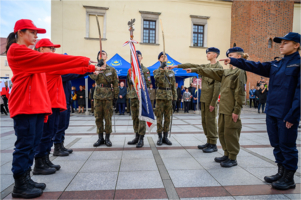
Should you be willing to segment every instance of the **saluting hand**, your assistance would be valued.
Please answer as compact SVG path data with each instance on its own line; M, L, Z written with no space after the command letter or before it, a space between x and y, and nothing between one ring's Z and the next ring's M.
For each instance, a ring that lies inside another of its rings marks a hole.
M235 123L236 123L238 119L238 115L233 113L232 114L232 118Z
M293 124L287 121L286 122L286 128L289 129L293 126Z
M218 61L224 61L224 65L226 65L230 64L231 59L229 58L224 58L226 59L221 59Z
M186 69L183 70L186 70L187 73L191 73L191 69L190 68Z

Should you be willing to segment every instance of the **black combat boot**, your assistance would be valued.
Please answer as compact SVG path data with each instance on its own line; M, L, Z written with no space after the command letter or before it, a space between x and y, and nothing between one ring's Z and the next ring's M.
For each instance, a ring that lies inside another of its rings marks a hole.
M65 148L64 143L63 141L61 144L61 147L64 152L65 151L66 151L70 154L73 152L73 151L74 150Z
M105 139L105 144L107 147L111 147L112 146L112 142L110 140L110 134L106 134Z
M45 161L45 162L50 168L54 168L58 171L61 167L60 165L55 165L51 162L49 158L49 154L44 157Z
M45 162L43 158L35 158L35 164L33 172L34 175L47 175L52 174L56 172L56 169L54 168L50 168Z
M69 153L68 152L63 150L61 144L62 143L56 143L58 144L54 144L54 149L53 156L69 156Z
M278 164L278 173L274 175L269 176L265 176L264 179L266 182L271 183L276 181L280 179L283 175L284 171L284 166L283 168L282 164Z
M229 168L237 165L237 161L235 160L228 159L224 161L219 164L223 167Z
M35 187L28 182L27 177L27 173L25 173L19 176L14 176L15 184L12 194L12 197L15 198L35 198L41 196L43 192L42 189L38 188Z
M215 163L216 162L220 163L224 161L228 160L228 156L225 156L225 155L221 157L215 157L214 161L215 159Z
M163 141L162 134L163 133L158 133L158 138L157 145L161 146Z
M279 190L286 190L291 188L295 188L296 186L294 181L294 177L295 171L284 169L284 171L283 175L279 180L272 183L272 187Z
M207 143L203 145L198 145L198 149L202 149L206 148L209 144L210 143Z
M98 134L99 138L96 143L93 144L94 147L97 147L103 144L105 144L105 141L103 137L103 133L101 131L101 134Z
M139 138L139 134L137 132L135 135L135 138L131 141L128 142L128 145L136 145L138 142Z
M144 135L140 135L138 143L137 142L136 148L142 148L144 145Z
M171 143L170 140L168 138L168 132L164 132L163 134L164 134L162 142L168 145L172 145L172 141Z
M216 144L209 144L205 149L204 147L203 152L206 153L212 153L217 151L218 150Z
M34 182L31 178L30 173L31 169L30 168L27 172L27 174L26 178L29 184L30 185L35 186L33 187L38 188L44 190L46 188L46 184L44 183L40 183Z

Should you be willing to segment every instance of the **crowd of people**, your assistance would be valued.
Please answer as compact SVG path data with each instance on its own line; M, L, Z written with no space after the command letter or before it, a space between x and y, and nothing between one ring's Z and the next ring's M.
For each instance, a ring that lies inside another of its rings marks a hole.
M265 113L265 109L268 93L268 89L269 91L268 83L263 79L265 78L261 77L261 81L258 81L256 86L256 90L254 86L253 85L249 91L249 101L250 107L251 109L253 104L254 108L256 108L258 109L258 113L260 113L260 107L262 111L262 113Z
M217 138L220 142L225 155L212 159L222 167L230 168L238 165L237 159L240 149L239 139L242 127L242 122L240 118L241 110L245 100L246 70L270 79L269 93L267 97L267 89L262 83L258 92L252 90L252 95L259 99L258 104L263 110L266 102L266 120L268 134L278 168L278 172L274 175L264 177L265 182L271 183L273 188L283 190L295 188L294 175L298 166L298 151L296 145L298 127L300 119L300 42L300 34L291 32L283 37L275 37L273 42L280 43L280 52L284 56L282 59L264 63L249 61L249 56L241 47L234 47L227 50L225 59L217 60L221 50L215 47L206 48L206 55L209 63L199 65L189 63L172 66L167 66L167 58L164 52L159 53L158 60L161 64L159 68L153 71L157 90L152 87L149 69L142 64L142 51L136 51L145 83L150 92L156 98L150 98L155 108L154 113L156 117L158 138L157 145L173 145L168 136L171 127L172 113L184 106L184 111L188 112L191 107L196 108L196 102L200 101L203 131L207 139L206 143L197 147L204 153L217 152ZM20 19L16 23L13 32L8 35L6 50L8 62L13 74L12 81L13 85L9 98L9 108L10 116L13 120L16 139L13 155L12 170L15 183L12 193L13 198L32 198L41 196L47 184L34 182L30 175L32 165L35 159L33 175L48 175L56 173L62 167L53 163L49 158L52 146L54 146L53 156L69 156L73 151L64 147L65 132L69 125L71 104L75 109L78 103L78 113L84 112L85 102L85 92L84 87L80 85L79 90L71 89L71 80L88 75L95 83L95 88L90 90L90 98L93 108L98 137L93 146L105 145L109 147L113 146L110 136L112 132L112 126L113 104L118 105L119 113L124 115L126 100L129 99L135 137L127 145L134 145L141 149L144 145L144 137L146 130L146 122L139 118L139 100L134 87L134 80L130 68L127 75L127 88L119 82L116 70L112 67L107 65L106 61L108 56L106 50L99 51L97 56L98 62L92 61L86 57L55 54L55 49L61 46L52 43L49 39L42 39L35 44L38 33L46 33L45 29L37 28L31 20ZM194 72L202 77L202 92L192 84L190 88L178 88L173 68L183 68L188 73ZM219 62L223 60L225 65L230 65L228 69L223 68ZM220 93L219 113L217 113L217 102ZM36 44L36 50L29 49L28 46ZM216 119L218 114L218 124Z

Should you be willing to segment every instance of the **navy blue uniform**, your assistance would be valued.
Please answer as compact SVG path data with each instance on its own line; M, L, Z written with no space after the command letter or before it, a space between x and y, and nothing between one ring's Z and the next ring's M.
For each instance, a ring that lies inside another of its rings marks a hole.
M277 163L282 164L286 169L295 171L297 169L298 157L298 151L296 147L297 131L300 118L300 56L298 52L285 56L281 61L264 62L264 63L249 61L242 59L229 58L231 59L230 64L244 70L252 72L261 76L270 77L269 88L269 94L267 98L266 117L267 129L271 146L274 146L274 155ZM286 122L292 123L293 125L290 129L286 129Z
M70 114L71 96L71 87L72 85L71 80L77 79L93 73L86 73L85 75L71 74L62 75L61 77L62 77L63 86L66 98L66 100L67 110L64 111L60 113L60 116L58 128L55 135L53 139L55 145L56 144L64 142L65 136L65 130L67 130L69 125L70 118Z

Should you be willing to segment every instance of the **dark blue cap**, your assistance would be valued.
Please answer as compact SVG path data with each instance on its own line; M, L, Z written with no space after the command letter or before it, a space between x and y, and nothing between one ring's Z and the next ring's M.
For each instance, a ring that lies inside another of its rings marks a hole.
M206 49L206 53L211 52L217 53L219 55L220 54L220 50L218 48L212 47L210 47Z
M141 51L137 50L136 49L136 54L139 55L141 55L142 57L142 55Z
M158 55L158 61L160 58L163 54L163 52L159 52L161 53ZM166 52L165 54L167 54Z
M235 47L228 49L226 53L227 58L228 56L228 54L236 52L242 52L243 54L244 50L242 48L238 47Z
M294 41L295 42L300 43L300 34L295 32L290 32L283 37L276 37L272 40L276 43L281 43L282 40Z

